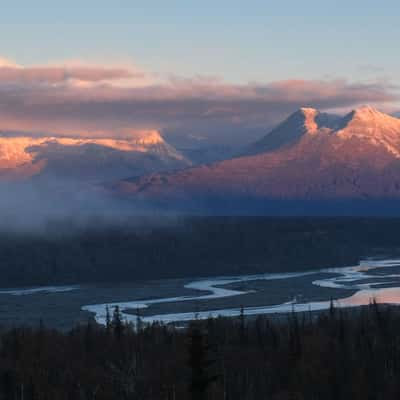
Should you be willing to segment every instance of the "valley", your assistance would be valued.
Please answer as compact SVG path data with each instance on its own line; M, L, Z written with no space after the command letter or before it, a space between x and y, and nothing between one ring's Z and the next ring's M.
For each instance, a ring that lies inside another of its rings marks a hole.
M331 307L331 300L336 308L350 308L368 305L372 302L395 305L400 304L400 259L361 260L358 266L331 268L285 273L265 274L210 278L206 279L181 279L109 284L88 284L73 286L0 290L0 324L4 326L17 325L27 325L38 326L40 322L48 327L68 330L78 324L84 324L93 317L100 325L105 325L108 311L111 316L117 305L121 311L122 318L135 326L139 321L143 324L161 323L181 326L192 320L222 317L239 317L241 313L248 317L267 314L278 317L294 312L312 313L327 310Z

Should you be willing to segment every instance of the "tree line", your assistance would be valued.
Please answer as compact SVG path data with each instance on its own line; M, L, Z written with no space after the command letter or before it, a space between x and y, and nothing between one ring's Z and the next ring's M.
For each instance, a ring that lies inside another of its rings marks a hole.
M199 400L320 399L326 400L351 399L398 399L400 394L400 314L396 308L373 303L359 310L345 311L332 307L328 312L317 315L306 313L299 315L294 313L280 319L263 317L247 319L242 312L240 319L219 318L192 322L185 330L157 324L142 325L137 330L124 322L118 309L112 310L105 328L89 322L66 333L47 329L44 322L37 328L17 328L0 332L0 399L48 400L81 399Z
M152 219L149 223L143 222L138 226L128 223L121 226L114 226L90 224L85 227L70 229L62 225L47 231L33 233L9 232L0 232L0 269L2 286L42 285L91 282L95 281L104 282L201 276L242 274L298 270L356 264L360 257L390 253L400 248L400 219L318 218L200 217L198 218Z

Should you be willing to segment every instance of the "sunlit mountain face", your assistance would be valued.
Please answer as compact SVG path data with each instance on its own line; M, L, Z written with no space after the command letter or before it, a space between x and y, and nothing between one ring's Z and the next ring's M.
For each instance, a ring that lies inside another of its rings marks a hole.
M281 204L289 203L291 208L297 204L327 205L332 203L350 202L357 213L357 204L375 204L380 201L396 201L400 196L400 119L383 113L369 106L363 106L342 117L323 113L311 108L303 108L297 111L263 138L247 148L237 157L208 165L204 165L166 174L155 173L138 178L121 180L110 187L113 192L136 200L153 201L170 206L177 203L179 207L192 206L203 210L217 208L228 210L231 204L245 212L256 203L258 208L268 212L269 204L274 204L274 210ZM369 211L367 206L366 213L375 213L377 209ZM350 208L346 213L353 213Z
M215 153L199 156L190 152L183 154L165 141L158 131L145 131L123 138L116 138L112 135L99 137L47 136L2 133L0 137L0 182L22 185L38 182L42 185L32 186L36 196L45 199L56 194L64 202L72 193L75 202L78 192L82 199L77 204L94 204L87 200L87 193L97 202L105 197L124 206L136 210L140 209L178 212L232 214L242 213L267 214L366 214L397 213L400 194L400 119L381 112L369 106L363 106L343 116L324 113L312 108L302 108L298 110L264 136L238 153L217 149ZM11 205L16 197L11 196ZM216 158L221 161L212 162Z
M133 174L138 175L156 171L163 171L187 166L191 163L174 148L167 143L157 131L145 131L127 139L104 138L58 137L44 136L38 137L27 134L10 134L4 133L0 135L0 181L25 181L30 179L61 178L80 181L100 182L112 179L120 179Z

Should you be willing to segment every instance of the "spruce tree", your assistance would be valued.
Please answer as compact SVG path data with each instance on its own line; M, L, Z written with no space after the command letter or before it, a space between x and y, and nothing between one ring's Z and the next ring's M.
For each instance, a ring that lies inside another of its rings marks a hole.
M189 365L191 369L191 378L190 387L189 387L193 400L205 400L207 397L207 393L210 383L216 380L216 376L210 375L210 366L215 363L209 357L209 347L206 341L206 337L197 323L194 323L189 329Z

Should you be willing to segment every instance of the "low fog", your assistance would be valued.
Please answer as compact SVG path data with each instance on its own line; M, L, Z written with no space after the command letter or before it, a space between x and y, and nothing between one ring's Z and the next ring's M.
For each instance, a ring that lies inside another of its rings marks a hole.
M107 227L131 227L143 229L150 226L177 223L176 215L157 212L150 207L134 205L132 201L121 199L109 193L100 185L93 184L89 185L66 180L47 180L38 182L0 183L0 232L15 233L37 233L41 234L74 232L78 230L88 229L92 230Z

